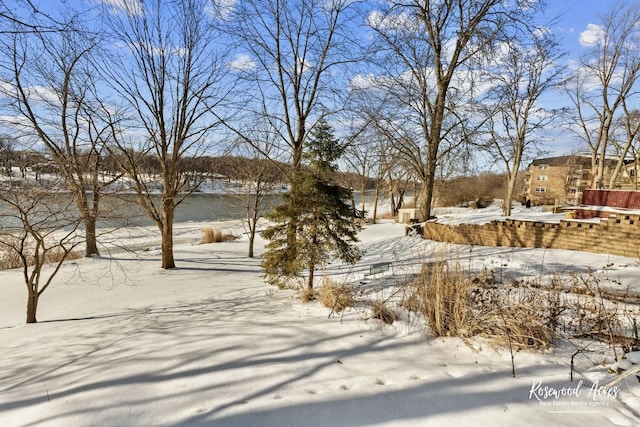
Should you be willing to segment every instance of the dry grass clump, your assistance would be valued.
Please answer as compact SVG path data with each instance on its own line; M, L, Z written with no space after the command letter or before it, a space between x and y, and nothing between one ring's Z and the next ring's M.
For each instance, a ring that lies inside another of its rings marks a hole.
M16 252L5 247L0 247L0 270L6 270L18 268L22 266L22 262L17 253Z
M349 307L355 307L356 303L354 290L347 284L338 284L325 277L318 293L318 298L325 307L329 308L334 312L340 312Z
M372 304L371 309L372 314L371 317L382 321L387 324L392 324L399 319L398 315L391 309L387 305L384 301L377 301Z
M491 306L484 306L480 318L478 334L499 345L519 350L528 348L545 349L554 341L554 331L550 326L543 293L527 288L512 288L507 290L496 288L488 288L483 292L490 294Z
M475 333L469 328L476 322L471 320L472 315L469 302L471 294L472 280L464 274L458 265L451 269L448 264L441 262L424 265L420 274L415 283L416 287L416 296L418 300L418 311L424 315L428 325L436 336L455 336L468 337Z
M71 251L66 253L62 248L58 247L52 249L47 252L45 259L47 263L54 263L58 262L63 259L66 261L74 260L82 258L84 256L80 252L76 251Z
M437 336L452 336L465 337L482 336L499 345L508 346L515 349L532 348L546 348L554 340L553 331L549 326L549 318L544 310L545 302L542 294L534 289L524 288L497 287L485 277L473 277L463 272L459 264L453 266L440 262L425 265L421 273L413 284L413 292L406 296L403 303L406 309L417 307L417 311L423 315L432 333Z
M301 287L300 290L300 298L301 302L305 304L310 302L316 300L318 293L313 289L309 289L306 287ZM285 290L286 285L280 288Z
M208 227L203 230L203 241L205 244L212 243L222 242L223 235L221 230Z
M225 234L220 230L212 227L208 227L203 230L203 243L207 244L212 243L216 243L229 241L236 240L238 237L231 234Z
M0 270L6 270L24 267L23 261L15 250L3 245L0 248ZM82 258L83 255L77 251L71 251L65 254L65 251L61 248L55 248L48 250L45 254L45 263L57 263L63 259L66 261L78 259ZM35 263L35 260L33 256L26 253L27 257L27 265L32 267Z
M401 299L398 303L398 306L410 312L416 313L420 312L421 301L415 286L409 286L405 291Z

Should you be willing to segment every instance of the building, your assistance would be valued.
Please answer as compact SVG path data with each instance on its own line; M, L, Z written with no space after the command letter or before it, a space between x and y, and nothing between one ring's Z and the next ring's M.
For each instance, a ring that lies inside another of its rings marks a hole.
M593 181L591 170L591 155L570 155L537 159L529 165L525 173L523 192L523 200L530 200L532 205L579 205L582 200L583 190L591 188ZM623 168L617 181L616 188L622 188L628 185L631 177L627 169ZM611 176L617 162L617 158L607 158L605 166L605 180Z

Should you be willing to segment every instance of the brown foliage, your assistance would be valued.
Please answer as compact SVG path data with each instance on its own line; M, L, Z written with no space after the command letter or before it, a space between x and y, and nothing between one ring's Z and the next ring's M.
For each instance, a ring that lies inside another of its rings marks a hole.
M231 234L224 234L221 230L209 227L208 227L203 230L203 243L207 244L212 243L216 243L234 240L238 238Z
M24 267L23 262L16 251L8 247L9 246L0 245L0 270L6 270ZM81 253L77 251L70 251L65 255L65 251L61 248L55 248L48 251L45 256L45 263L56 263L63 259L66 261L78 259L83 257ZM32 256L27 258L27 266L33 266L35 261ZM6 236L2 238L8 238Z
M377 301L372 304L371 309L372 314L371 317L382 321L387 324L392 324L399 318L397 314L385 304L385 301Z
M462 177L456 179L448 182L441 182L438 189L438 206L456 206L471 202L479 208L486 206L486 201L491 201L497 198L503 198L506 193L507 183L507 179L504 174L484 173L479 175Z
M318 298L323 305L335 312L340 312L345 309L351 307L355 307L355 303L356 303L353 289L347 284L338 284L325 277L318 293Z

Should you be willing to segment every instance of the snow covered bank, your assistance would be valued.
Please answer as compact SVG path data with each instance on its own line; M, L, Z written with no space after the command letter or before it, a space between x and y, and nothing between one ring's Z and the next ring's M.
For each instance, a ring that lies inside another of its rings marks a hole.
M147 250L67 263L54 286L42 296L37 325L24 325L25 291L19 271L0 271L0 426L137 426L160 425L272 426L390 426L459 425L463 426L562 425L573 426L640 425L640 384L634 377L620 383L616 396L590 392L595 380L602 384L613 378L599 362L579 359L577 381L569 382L569 357L562 349L546 354L522 352L516 355L517 378L512 378L509 351L498 351L479 341L467 343L455 338L432 338L422 323L406 317L390 326L367 318L361 309L348 310L343 316L329 316L329 310L316 303L302 305L293 291L280 291L263 283L258 259L246 258L247 240L238 223L178 224L175 270L160 270L159 251L149 235L135 236ZM392 263L393 270L367 280L372 286L404 271L417 271L423 261L447 252L479 269L483 266L535 275L554 270L602 271L617 278L623 286L639 287L640 269L634 258L614 257L568 251L450 246L404 236L404 227L391 221L367 227L361 234L365 256L356 266L328 265L325 274L359 283L371 264L384 260ZM214 226L243 236L237 241L205 245L198 244L204 226Z

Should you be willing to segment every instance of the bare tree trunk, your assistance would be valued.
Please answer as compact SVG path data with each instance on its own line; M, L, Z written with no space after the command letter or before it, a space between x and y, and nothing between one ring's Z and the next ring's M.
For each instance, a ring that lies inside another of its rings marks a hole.
M249 240L248 257L253 259L254 255L254 245L257 226L257 222L259 217L259 207L257 202L255 208L253 212L253 218L249 218L249 234L248 232ZM258 200L257 197L258 197L256 194L256 200Z
M379 199L379 188L380 180L376 180L374 195L373 209L372 216L372 223L376 224L377 220L377 211Z
M598 155L598 162L594 182L593 189L605 189L604 174L605 168L606 154L605 150L602 150Z
M84 218L85 232L85 257L89 257L94 256L99 254L97 246L96 220L96 219L90 216Z
M30 289L29 290L27 305L26 318L26 323L37 323L36 315L39 296L37 292Z
M395 193L393 189L392 188L389 192L390 204L390 212L388 212L392 215L395 215L397 212L397 207L395 199Z
M512 206L512 202L515 189L517 182L517 173L511 173L509 177L508 184L506 201L505 199L504 204L504 216L511 216Z
M162 251L162 263L161 267L164 269L170 269L175 268L175 264L173 252L173 222L175 210L173 199L166 198L164 202L162 214L163 223L161 229L161 233L162 241L161 245Z
M255 225L251 226L250 225L249 238L249 242L248 257L250 258L254 258L254 251L255 231Z
M403 208L404 204L404 200L405 188L402 188L399 192L398 200L394 214L394 216L398 214L399 209Z
M425 176L422 191L420 209L420 213L422 220L426 221L431 218L431 210L433 199L433 195L435 183L435 170L437 151L439 149L433 147L436 143L431 143L428 148L429 155L428 164L428 172Z
M310 294L313 292L314 276L315 269L315 265L311 264L309 267L309 275L307 285L307 293Z

